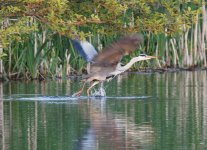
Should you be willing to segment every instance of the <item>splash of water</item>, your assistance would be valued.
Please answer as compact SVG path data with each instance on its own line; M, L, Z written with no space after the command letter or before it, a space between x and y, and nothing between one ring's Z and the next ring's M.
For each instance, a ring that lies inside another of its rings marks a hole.
M96 97L105 97L106 95L105 89L104 89L102 85L99 89L94 91L91 96Z

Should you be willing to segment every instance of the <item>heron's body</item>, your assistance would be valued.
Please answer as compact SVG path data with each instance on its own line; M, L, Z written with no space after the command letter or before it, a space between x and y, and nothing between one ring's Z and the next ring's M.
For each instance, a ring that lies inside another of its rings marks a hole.
M122 67L119 63L122 57L129 54L135 50L143 41L143 37L140 35L132 34L134 35L130 35L122 37L122 38L108 46L104 48L101 52L94 56L91 62L89 74L83 77L84 83L83 87L82 88L79 92L75 93L74 96L79 95L81 94L86 83L90 83L91 85L87 90L87 94L90 95L90 90L97 84L106 80L109 80L115 76L125 71L131 67L134 63L138 61L150 59L155 57L149 56L145 56L147 57L140 56L132 58L128 64Z
M110 73L114 71L115 71L116 67L112 66L114 67L108 67L106 68L108 69L104 69L107 67L102 67L94 66L92 64L91 68L90 73L82 78L84 79L82 80L86 80L88 82L92 82L90 81L97 80L102 81L106 80L109 75L110 77Z

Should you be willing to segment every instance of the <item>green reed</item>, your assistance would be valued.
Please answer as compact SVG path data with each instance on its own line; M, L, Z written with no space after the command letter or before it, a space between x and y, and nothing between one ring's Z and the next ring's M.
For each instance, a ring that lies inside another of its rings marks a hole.
M60 77L66 77L73 74L81 74L85 72L86 63L79 55L69 42L69 38L58 34L44 27L39 26L39 30L28 35L22 35L22 42L12 41L7 48L2 49L6 55L2 57L3 64L6 77L10 79L43 79L47 77L55 78ZM129 56L125 56L121 61L125 65L133 57L137 56L142 52L143 52L149 55L157 56L157 59L136 63L130 70L136 71L140 69L151 68L185 68L200 67L204 68L207 67L206 57L207 43L207 28L206 30L207 23L205 5L203 5L201 13L197 14L195 23L192 23L190 27L187 27L184 23L180 33L176 33L172 35L168 35L164 33L156 34L149 31L141 32L144 36L145 42L133 53ZM90 41L95 47L99 52L104 47L117 39L121 34L105 35L101 34L94 31L91 35L86 38L86 40ZM82 31L88 34L89 30L87 28Z

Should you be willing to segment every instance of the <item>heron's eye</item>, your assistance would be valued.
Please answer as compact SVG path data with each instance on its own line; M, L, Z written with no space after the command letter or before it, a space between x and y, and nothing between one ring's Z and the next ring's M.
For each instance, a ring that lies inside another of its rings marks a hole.
M146 57L146 54L141 54L138 56Z

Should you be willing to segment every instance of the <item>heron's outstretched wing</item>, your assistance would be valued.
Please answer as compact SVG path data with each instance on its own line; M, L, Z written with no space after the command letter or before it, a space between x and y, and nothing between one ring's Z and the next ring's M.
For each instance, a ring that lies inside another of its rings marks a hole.
M92 44L86 41L80 41L80 42L77 40L71 40L72 44L74 48L81 56L85 61L89 62L98 54L96 50L95 49Z
M93 66L112 66L117 65L122 57L123 56L128 54L135 50L138 46L139 45L143 42L143 36L139 34L133 34L131 35L125 36L119 39L118 41L114 42L108 46L103 49L102 52L100 52L97 56L96 55L92 61L94 62Z

